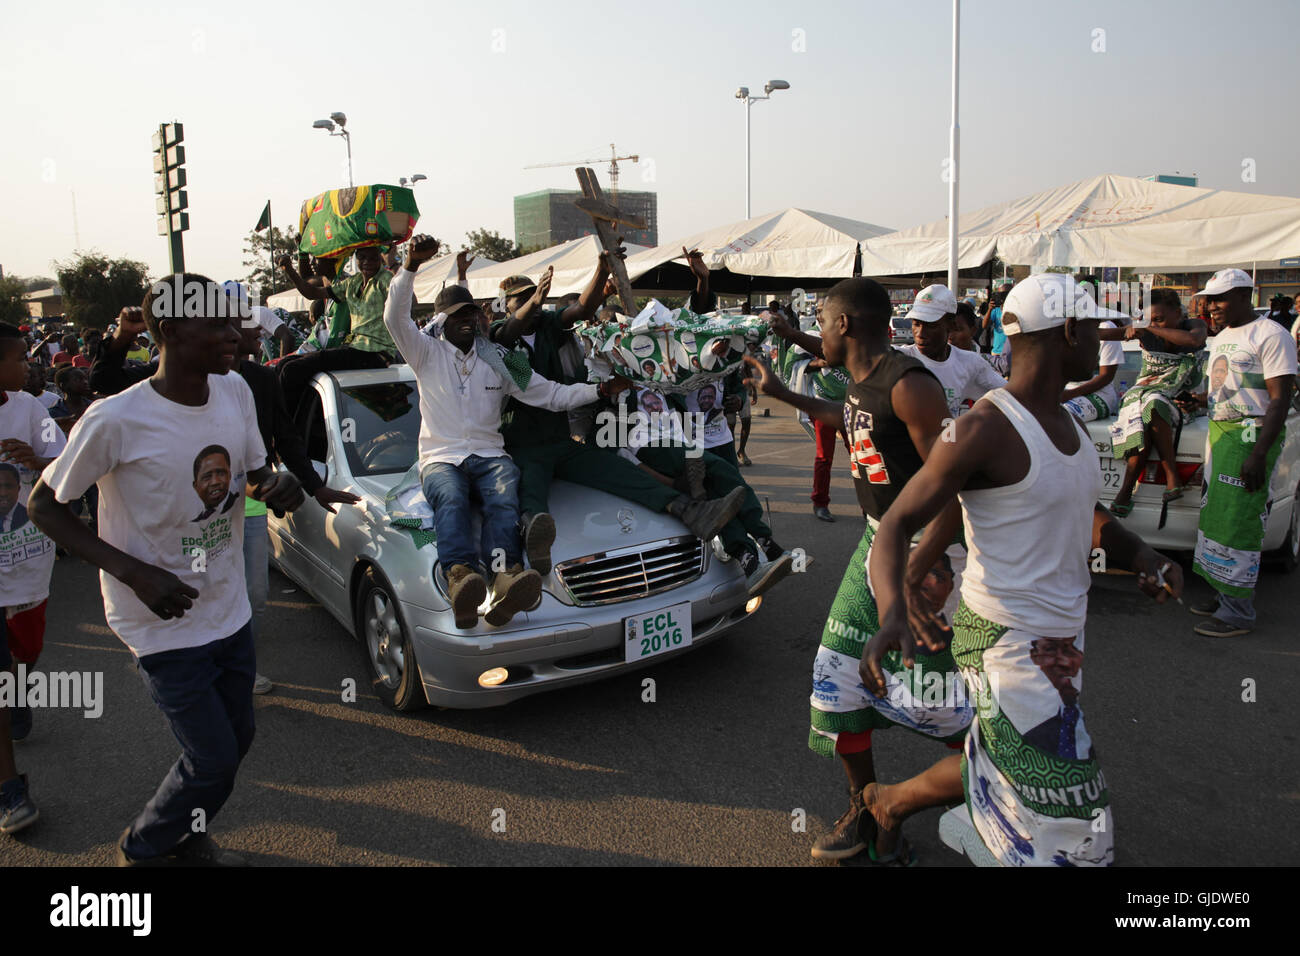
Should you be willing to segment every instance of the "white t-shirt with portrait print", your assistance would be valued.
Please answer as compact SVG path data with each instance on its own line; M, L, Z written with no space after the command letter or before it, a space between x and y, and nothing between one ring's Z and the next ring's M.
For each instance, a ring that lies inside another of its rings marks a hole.
M259 433L252 393L243 378L235 374L208 376L209 398L204 406L183 406L160 396L149 379L93 404L72 430L66 450L41 476L61 503L77 499L93 483L99 487L99 537L125 553L171 572L200 593L180 619L163 620L142 603L128 586L104 571L100 576L108 625L138 658L162 651L200 646L233 635L251 619L243 566L244 496L247 473L266 464L266 452Z
M670 447L683 445L686 440L679 415L668 402L664 394L657 390L634 385L635 403L626 403L628 422L625 445L619 448L619 455L634 464L641 463L636 452L645 447Z
M14 462L0 460L0 548L0 610L41 601L48 597L50 580L55 559L55 544L30 521L26 506L37 473ZM0 406L0 439L17 439L29 445L39 458L52 458L61 453L66 443L63 431L56 425L41 401L25 392L4 392L4 402Z
M1232 421L1264 416L1270 402L1265 380L1297 374L1297 349L1295 341L1280 324L1265 317L1259 317L1239 327L1226 327L1208 343L1209 353L1206 364L1209 410L1211 419Z
M944 390L951 415L956 418L968 410L967 401L976 401L989 391L1006 386L1006 381L977 353L950 346L948 358L942 361L934 360L925 355L917 344L898 346L898 351L917 359L936 376Z
M723 409L724 389L721 380L704 386L685 395L685 404L687 412L693 415L703 414L703 447L707 449L723 445L734 440ZM714 397L713 404L707 412L701 412L700 396L706 391L710 391ZM695 417L694 423L702 420Z

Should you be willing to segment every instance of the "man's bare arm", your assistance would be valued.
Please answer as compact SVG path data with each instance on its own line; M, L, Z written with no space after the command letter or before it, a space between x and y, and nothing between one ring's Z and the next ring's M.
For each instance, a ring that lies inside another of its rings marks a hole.
M811 417L824 424L839 430L843 430L843 404L827 401L796 393L786 388L768 368L757 361L753 356L747 354L742 358L758 376L758 387L761 392L805 412Z

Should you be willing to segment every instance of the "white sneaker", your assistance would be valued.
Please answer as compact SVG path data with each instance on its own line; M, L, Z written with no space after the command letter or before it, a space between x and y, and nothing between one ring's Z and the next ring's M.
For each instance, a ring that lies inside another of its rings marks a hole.
M273 690L275 685L267 677L256 673L252 691L254 695L263 695L268 694Z

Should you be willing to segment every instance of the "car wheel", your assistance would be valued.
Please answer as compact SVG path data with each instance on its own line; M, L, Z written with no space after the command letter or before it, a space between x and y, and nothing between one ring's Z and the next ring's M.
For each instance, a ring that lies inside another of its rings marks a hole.
M410 712L422 707L427 703L409 631L403 621L400 609L389 585L373 568L367 572L359 590L356 608L357 631L373 689L386 706L400 712Z
M1292 503L1288 534L1281 547L1275 552L1280 569L1284 572L1290 572L1300 565L1300 486Z

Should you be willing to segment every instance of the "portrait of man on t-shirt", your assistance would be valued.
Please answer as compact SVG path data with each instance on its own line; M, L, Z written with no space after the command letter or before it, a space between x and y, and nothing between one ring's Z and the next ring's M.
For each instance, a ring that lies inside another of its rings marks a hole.
M26 509L20 501L22 488L20 475L17 468L4 462L0 467L0 531L13 531L22 527L29 521Z
M205 509L191 521L204 522L220 508L221 513L227 513L239 497L239 493L230 491L231 475L230 456L227 450L219 445L209 445L200 451L194 462L194 489Z
M717 394L716 387L712 385L704 385L697 393L697 399L698 410L706 416L706 424L722 412L717 405Z

